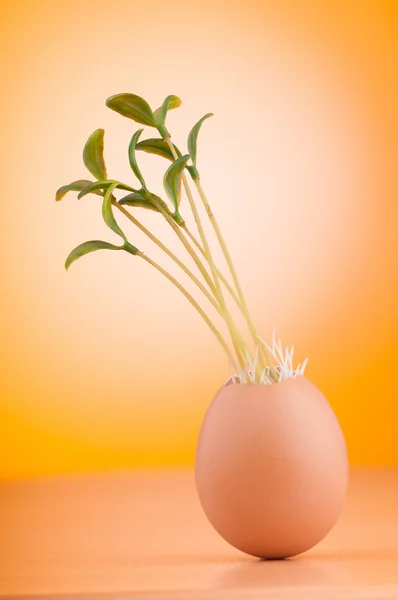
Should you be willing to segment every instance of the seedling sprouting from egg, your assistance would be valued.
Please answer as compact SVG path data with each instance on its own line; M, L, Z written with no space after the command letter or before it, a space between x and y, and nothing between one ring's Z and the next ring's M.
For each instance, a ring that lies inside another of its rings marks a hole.
M189 132L185 154L176 146L166 125L167 112L179 107L182 101L172 94L154 112L144 99L134 94L124 93L112 96L106 101L107 106L121 115L155 131L155 137L142 138L144 127L135 132L128 147L128 159L136 181L131 184L108 178L104 157L104 130L98 129L90 136L83 150L83 162L95 180L80 179L62 187L56 192L56 200L60 200L70 191L77 191L79 199L91 193L100 196L104 223L122 239L119 245L100 240L85 241L74 249L66 259L66 268L81 257L99 250L123 251L145 262L160 273L180 291L200 315L223 348L230 366L231 376L215 396L202 425L196 456L196 484L203 508L213 526L231 544L247 553L266 558L282 558L303 552L323 538L336 521L344 500L347 484L347 460L345 442L335 415L325 398L304 375L307 359L300 365L293 365L293 348L284 350L274 334L270 346L260 336L253 321L234 265L220 228L203 188L197 160L197 139L202 125L212 114L204 115ZM167 269L136 247L119 224L119 218L126 218L168 256L195 285L201 300L195 297ZM158 212L178 238L183 252L192 262L187 264L140 222L139 213L142 208ZM163 179L164 198L151 191L138 164L137 155L142 151L159 156L170 162ZM215 261L197 205L198 200L202 203L228 268L228 274L223 273ZM188 226L181 207L182 187L195 224L195 233ZM237 325L230 305L240 310L246 325L244 333ZM218 322L209 316L202 300L214 308Z

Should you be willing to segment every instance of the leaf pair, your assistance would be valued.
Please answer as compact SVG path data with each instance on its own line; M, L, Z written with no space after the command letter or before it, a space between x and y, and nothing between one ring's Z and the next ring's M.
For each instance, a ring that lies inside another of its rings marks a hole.
M107 178L107 172L104 159L104 129L98 129L88 138L83 151L83 160L86 167L90 172L99 182L105 182L108 186L112 183ZM129 159L131 167L143 187L146 187L145 182L135 158L135 146L143 130L143 128L134 134L129 146ZM102 186L96 186L94 183L87 192L88 194L102 188ZM130 191L134 189L119 183L118 188ZM86 194L79 194L79 198ZM82 188L80 191L84 191Z
M137 163L135 152L137 148L145 151L163 156L173 160L172 164L167 170L164 176L164 187L168 197L171 201L175 210L173 217L180 225L185 222L179 214L179 206L181 195L181 184L182 174L187 162L191 158L188 154L184 156L178 151L180 157L174 161L173 155L167 143L162 139L151 139L138 143L138 141L143 129L139 129L132 137L129 147L129 160L132 169L142 185L142 195L140 192L127 196L120 201L121 204L126 204L139 206L156 210L159 210L158 205L160 205L167 213L171 214L165 203L157 196L148 192L145 182Z
M71 264L78 259L87 254L101 249L116 250L124 250L134 255L140 252L136 247L129 243L124 233L119 226L113 214L112 207L113 190L120 185L119 182L112 182L108 187L104 195L104 198L102 206L102 215L105 222L108 227L122 238L124 242L122 246L117 246L104 241L96 240L85 242L76 247L68 256L65 263L65 268L68 269Z
M137 143L143 130L141 129L134 134L129 145L129 158L131 167L137 177L143 186L143 190L147 190L145 182L137 163L135 154L136 148L150 153L159 155L173 161L164 176L163 184L167 195L174 207L175 211L174 215L181 219L179 212L179 207L181 196L181 185L182 175L187 163L193 157L189 154L182 156L178 150L179 157L175 160L170 148L165 140L154 138ZM201 125L201 121L197 126L195 142L191 141L191 145L194 143L195 153L196 151L196 137ZM136 201L139 199L137 195L132 196L128 199ZM144 203L140 202L140 206L149 207ZM195 155L194 154L196 163L196 154ZM126 204L129 202L122 202Z
M56 201L60 201L69 191L79 191L78 199L89 193L94 193L103 196L105 187L108 183L107 178L107 173L104 158L104 129L98 129L91 134L86 143L83 152L83 161L86 167L89 171L96 179L101 181L104 185L98 185L89 180L84 179L75 181L58 189L56 193Z
M136 254L139 252L137 248L129 243L124 233L117 223L112 210L112 201L114 201L113 191L117 188L126 190L134 193L135 189L120 182L107 179L107 173L104 158L104 129L98 129L88 138L83 151L83 161L86 167L89 171L97 180L95 183L88 180L77 180L68 185L62 187L57 191L56 196L57 201L61 200L68 191L79 191L78 197L79 199L90 193L94 193L104 197L102 207L102 215L106 225L123 239L123 246L117 246L104 241L96 240L85 242L76 247L69 255L66 260L65 267L67 270L74 261L87 254L101 249L120 250L124 250L132 254Z
M139 206L161 212L160 207L171 216L179 225L183 225L185 222L179 213L179 206L181 195L181 183L182 173L190 157L189 155L181 156L169 167L164 177L164 188L175 209L174 215L170 212L166 204L157 196L149 192L142 174L138 166L136 158L136 148L141 145L141 149L150 148L156 152L160 150L164 155L167 147L171 156L171 160L174 160L170 148L164 140L159 141L164 143L160 145L157 140L150 140L151 144L147 145L148 140L142 143L138 143L139 138L142 133L143 129L140 129L133 135L129 145L129 161L132 169L142 186L141 192L134 192L120 201L121 204L125 204Z
M131 119L140 124L156 128L165 124L166 117L168 111L176 108L181 105L181 101L177 96L171 95L166 98L161 107L153 112L148 103L141 97L137 95L128 93L112 95L106 102L107 106L123 116Z
M136 143L135 150L140 150L163 157L174 162L175 159L171 149L167 141L161 138L152 138ZM188 151L194 166L196 167L197 159L197 140L200 129L204 121L214 115L212 113L208 113L199 120L194 126L190 132L188 138ZM173 144L175 151L179 158L182 156L180 150ZM139 136L140 135L143 130L140 130Z

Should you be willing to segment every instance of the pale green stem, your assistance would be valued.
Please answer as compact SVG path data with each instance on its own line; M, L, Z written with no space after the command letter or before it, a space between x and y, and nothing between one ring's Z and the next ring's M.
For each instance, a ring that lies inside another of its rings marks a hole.
M188 252L195 262L218 301L220 299L215 290L213 282L210 279L207 272L198 258L192 247L182 233L179 226L178 226L170 215L155 198L152 198L151 202L162 214L173 229ZM244 354L245 344L230 315L226 309L221 304L222 316L226 322L230 332L232 341L234 345L241 368L244 368Z
M210 220L230 271L242 306L243 313L249 325L250 322L250 331L255 340L256 345L259 345L256 331L250 315L240 282L230 254L223 237L215 217L211 209L204 191L201 185L200 178L194 179L194 181L200 197ZM273 376L277 377L278 375L272 360L267 350L261 347L264 352L267 361Z
M220 270L216 267L216 271L219 278L221 282L225 287L237 306L242 311L241 303L236 293L228 281L224 276ZM195 246L200 251L202 255L206 258L206 254L204 249L194 235L185 224L182 227Z
M228 281L224 276L220 270L216 266L216 271L220 281L225 287L237 306L241 311L244 317L246 318L243 311L241 303L236 293ZM199 242L194 235L185 224L181 226L184 231L204 257L206 260L207 258L205 251ZM250 325L248 322L248 326L252 336L257 346L258 343L257 332L250 330ZM242 359L241 357L240 363L246 360L246 357L242 355ZM239 349L241 354L243 350Z
M216 288L216 297L222 309L225 313L225 319L230 329L232 339L236 338L236 344L234 343L235 349L241 351L237 353L239 362L242 368L244 368L244 357L245 353L248 349L242 337L234 323L228 311L220 284L218 274L212 257L211 250L206 237L197 208L186 177L182 172L182 179L185 190L204 249L204 255L210 267ZM175 159L179 158L170 137L166 137L165 140L169 147Z
M189 187L187 179L184 173L182 173L182 180L184 187L194 218L199 234L203 246L206 254L209 259L208 261L211 269L212 267L211 251L201 222L200 216L198 211L192 194ZM171 140L171 136L164 138L170 149L172 153L175 160L179 157ZM217 287L218 278L216 273L212 271L213 278L218 292L219 290L219 282Z
M172 252L154 235L121 205L116 200L111 203L116 207L139 229L155 244L169 256L187 275L201 291L221 316L223 316L223 314L220 307L215 300L200 281L180 259Z
M237 373L238 367L232 354L221 334L196 301L178 281L170 274L158 264L143 253L139 253L138 255L150 264L168 279L168 280L175 285L202 317L223 348L231 364Z
M159 204L154 197L150 200L157 210L163 215L170 225L174 230L187 251L193 260L213 294L217 298L215 286L208 273L188 242L182 234L179 229L179 227L169 213Z
M255 345L260 351L264 356L267 359L265 352L261 344L258 343L258 335L254 325L250 317L250 315L245 309L241 301L232 287L219 269L216 267L219 278L242 313L245 319L249 329L251 335ZM185 231L188 236L200 252L206 258L205 252L203 248L192 232L188 228L185 223L182 227Z

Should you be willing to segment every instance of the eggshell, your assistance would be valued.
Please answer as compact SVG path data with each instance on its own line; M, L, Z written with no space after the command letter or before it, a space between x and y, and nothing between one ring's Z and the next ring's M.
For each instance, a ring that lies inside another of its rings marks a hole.
M201 428L196 455L196 483L201 504L210 522L225 540L243 552L259 557L271 559L291 557L310 549L326 535L336 522L345 500L348 482L348 464L345 440L335 414L326 399L313 383L303 376L272 385L236 384L221 388L210 405Z

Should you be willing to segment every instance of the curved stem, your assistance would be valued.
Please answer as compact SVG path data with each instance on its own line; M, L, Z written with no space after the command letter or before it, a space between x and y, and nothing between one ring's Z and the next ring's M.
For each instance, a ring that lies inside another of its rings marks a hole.
M228 281L219 269L216 267L217 273L220 280L225 287L239 309L243 312L243 308L240 300L236 293ZM206 254L203 248L192 232L188 228L185 223L182 227L188 236L200 252L206 259Z
M236 293L228 281L224 276L220 270L216 267L219 278L242 313L246 321L249 330L255 345L259 347L261 353L267 358L261 344L258 343L258 335L253 322L251 318L249 313ZM195 237L185 224L182 227L186 232L188 236L205 258L206 258L206 254L203 248Z
M140 253L136 256L139 256L148 263L150 264L168 279L172 283L176 286L179 290L187 299L202 317L221 345L226 353L228 358L234 369L238 369L237 365L233 356L225 341L220 333L196 301L178 281L157 263L143 253Z
M200 281L180 259L172 252L154 235L121 205L116 200L111 203L116 207L138 228L154 243L170 257L187 275L202 292L211 303L222 317L222 313L221 309L215 300Z
M212 256L210 247L208 243L194 199L190 189L188 183L185 173L182 173L182 181L195 221L203 246L206 258L210 268L216 289L216 297L221 307L225 314L225 319L230 330L231 335L237 355L241 368L244 368L245 363L244 356L248 349L229 312L225 302L218 275ZM173 155L174 159L178 159L178 155L171 140L170 134L165 139Z
M233 299L235 303L241 311L244 317L245 317L243 309L240 301L236 293L228 281L224 276L220 270L215 266L217 274L221 283L224 285L230 295ZM199 250L206 260L208 260L207 256L205 251L199 242L193 234L184 223L181 227L182 227L187 235L191 240L197 249ZM244 362L246 357L243 356L243 351L235 346L235 351L240 353L241 353L241 358L239 362L241 366ZM248 327L255 342L257 345L257 335L255 331L250 330L250 325L248 322Z
M187 179L184 172L182 175L182 180L183 184L194 218L199 234L203 246L206 253L210 260L208 261L211 268L212 266L211 252L201 221L200 216L195 203L193 196L189 187ZM164 138L175 160L179 157L175 149L169 134L168 137ZM218 292L220 291L219 284L217 288L218 277L216 273L212 271L213 278Z
M177 225L172 217L155 198L152 198L151 201L156 208L164 217L175 232L198 268L207 284L217 300L217 296L215 286L208 273L188 242L185 238L180 231L179 226Z
M173 229L189 253L192 257L219 303L222 312L222 316L226 322L230 332L232 341L235 349L240 366L243 368L245 364L244 357L246 346L226 307L222 294L218 294L216 289L208 274L189 243L185 237L181 232L180 228L175 222L168 212L164 210L163 206L152 197L152 203L165 218ZM213 263L209 261L210 267Z
M230 271L240 300L242 305L243 312L252 332L256 339L256 345L258 345L258 337L248 309L246 301L240 284L239 279L230 254L215 217L211 209L208 201L200 182L200 178L195 179L195 184L200 197L208 215L225 258ZM277 372L270 356L266 348L261 347L262 352L263 351L273 376L277 377Z

